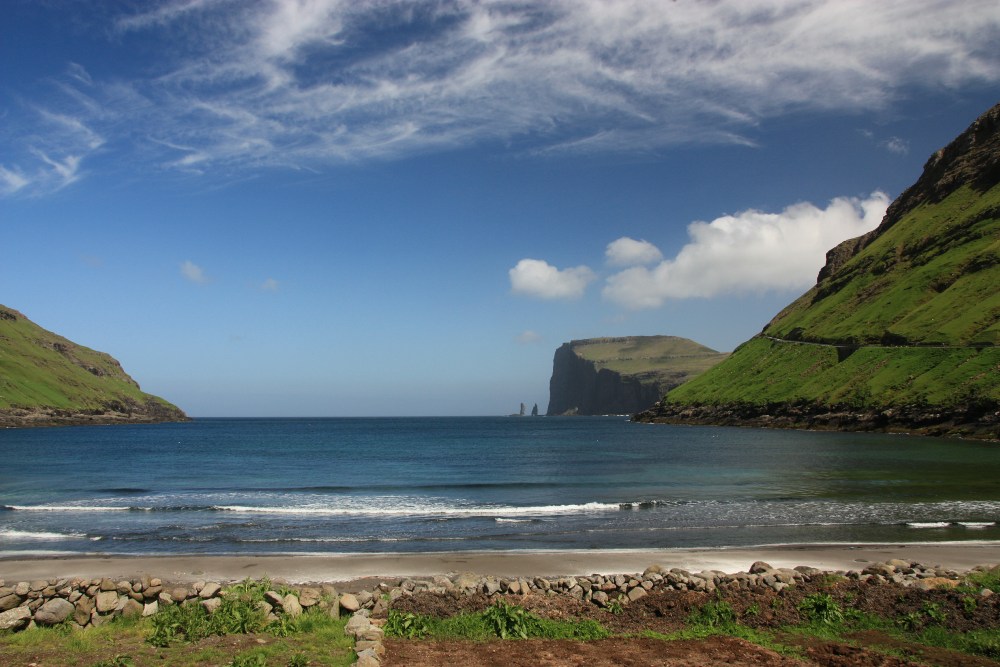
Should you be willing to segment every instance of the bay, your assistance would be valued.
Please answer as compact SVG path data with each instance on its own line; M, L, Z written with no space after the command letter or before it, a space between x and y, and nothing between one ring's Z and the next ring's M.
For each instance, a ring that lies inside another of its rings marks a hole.
M0 557L30 554L221 554L387 552L537 549L633 549L853 542L914 542L1000 539L1000 446L988 443L904 436L633 424L620 417L582 418L485 417L481 418L201 419L184 424L0 430Z

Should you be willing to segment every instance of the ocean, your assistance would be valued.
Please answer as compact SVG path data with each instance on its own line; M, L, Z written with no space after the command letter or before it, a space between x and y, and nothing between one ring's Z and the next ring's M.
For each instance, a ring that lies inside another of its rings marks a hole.
M1000 445L958 440L886 435L632 424L622 417L498 417L488 418L199 419L179 424L1 430L0 444L0 558L36 554L257 554L422 552L476 550L644 549L848 542L893 543L1000 539Z

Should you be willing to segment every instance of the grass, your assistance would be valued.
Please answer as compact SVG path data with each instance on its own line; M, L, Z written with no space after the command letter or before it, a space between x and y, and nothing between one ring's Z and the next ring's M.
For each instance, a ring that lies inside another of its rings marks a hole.
M740 346L727 360L668 393L668 402L683 405L727 405L812 404L861 408L881 408L906 405L949 406L971 403L991 407L1000 402L1000 295L995 286L1000 283L1000 185L980 194L964 186L941 201L913 209L845 265L785 309L764 331L765 335L804 343L781 343L759 336ZM803 342L863 346L845 357L832 347L810 345Z
M501 599L482 612L462 614L442 619L414 614L405 614L391 609L384 629L387 637L400 637L410 639L437 638L482 641L495 638L508 639L560 639L591 640L609 637L610 633L599 623L590 619L564 621L542 618L518 605L512 605Z
M48 408L79 411L105 411L111 407L128 410L128 406L143 406L152 402L163 408L176 408L160 398L142 392L139 387L122 369L118 362L108 355L74 343L42 328L8 308L0 305L0 411L12 408Z
M4 655L4 664L29 664L33 662L86 667L129 667L146 664L183 667L211 664L239 667L302 667L306 665L347 666L354 662L353 640L343 632L348 618L335 619L315 607L293 620L279 613L278 622L268 623L259 605L271 583L247 581L227 589L222 604L214 614L208 615L200 604L176 605L164 608L153 617L128 619L120 617L102 626L76 630L65 624L54 628L37 628L17 633L0 634L0 655Z

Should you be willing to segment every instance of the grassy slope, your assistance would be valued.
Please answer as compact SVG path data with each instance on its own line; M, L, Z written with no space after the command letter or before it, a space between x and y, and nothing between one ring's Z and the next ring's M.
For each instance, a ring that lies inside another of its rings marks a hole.
M642 336L640 337L592 339L574 342L573 347L575 353L582 358L593 362L597 368L605 368L626 375L667 372L673 374L696 375L717 364L727 356L688 339L669 336Z
M112 357L71 342L38 326L16 311L0 306L0 411L15 408L31 409L46 408L74 411L102 410L114 405L142 405L150 401L175 410L174 406L160 398L144 393Z
M765 335L811 341L865 345L839 363L835 348L801 344L780 343L758 337L738 348L726 362L667 394L668 403L701 404L803 402L861 407L911 404L954 405L972 398L1000 400L1000 347L933 349L878 346L883 342L957 346L993 346L1000 341L1000 185L978 194L965 185L938 203L922 205L910 212L835 273L788 307L765 329Z

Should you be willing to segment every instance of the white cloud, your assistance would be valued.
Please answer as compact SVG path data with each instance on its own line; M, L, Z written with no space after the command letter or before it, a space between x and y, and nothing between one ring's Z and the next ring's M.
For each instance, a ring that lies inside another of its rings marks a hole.
M150 43L171 44L156 77L108 81L71 64L63 90L81 109L60 111L65 129L86 146L140 141L132 156L170 168L205 171L277 167L306 168L365 159L385 159L482 143L529 151L649 151L686 143L754 143L750 133L764 120L803 110L852 111L887 108L914 87L936 90L1000 81L1000 51L994 47L1000 24L1000 5L993 0L965 0L957 12L952 0L887 0L869 3L820 0L734 0L715 2L665 2L661 0L554 0L544 3L513 3L497 0L386 0L378 3L341 0L276 0L250 3L233 0L172 0L112 19L110 32L150 32ZM84 155L81 150L41 147L48 155ZM6 159L23 173L33 171Z
M545 299L575 299L583 295L587 285L595 279L593 271L585 266L581 266L560 270L544 261L535 259L522 259L509 272L512 292Z
M772 290L802 290L814 284L817 272L824 264L826 251L844 240L866 233L880 224L890 199L884 192L875 192L865 199L845 197L835 198L824 210L807 203L793 204L777 214L751 210L705 222L695 222L688 226L690 240L674 258L665 260L652 268L632 267L609 277L602 292L605 298L626 307L635 309L660 307L666 300Z
M644 240L637 240L627 237L622 237L608 244L605 254L608 264L612 266L632 266L645 265L662 260L662 253L656 246Z
M189 260L185 260L180 266L181 275L186 279L194 283L200 284L204 284L208 282L208 279L202 268Z
M0 195L9 195L15 193L29 185L31 181L18 171L8 169L0 164Z
M542 340L542 336L533 330L525 330L516 337L516 341L521 344L531 344L539 342Z
M901 138L893 136L881 143L884 148L890 152L900 155L906 155L909 151L909 143L905 140Z
M276 292L279 290L279 282L273 278L267 278L260 286L261 291Z

